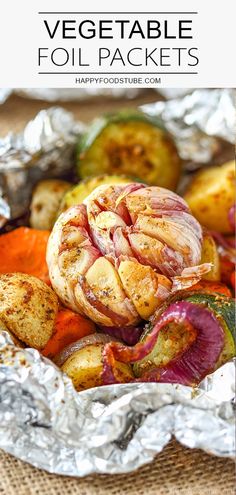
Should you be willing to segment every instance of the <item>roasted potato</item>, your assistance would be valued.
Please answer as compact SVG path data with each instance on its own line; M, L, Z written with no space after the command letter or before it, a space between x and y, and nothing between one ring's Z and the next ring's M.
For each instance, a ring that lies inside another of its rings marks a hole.
M120 174L131 175L145 183L152 185L156 185L171 189L175 189L179 180L181 169L181 162L174 141L158 119L148 116L141 112L136 112L128 110L96 119L91 125L78 146L78 173L81 178L97 175L101 173L110 174Z
M53 226L56 219L57 214L60 203L65 193L72 185L68 182L56 179L52 179L50 180L46 180L40 181L34 189L30 209L30 226L35 229L46 230L51 230Z
M226 234L231 232L231 229L228 218L228 214L235 201L235 164L233 160L220 166L204 169L197 173L190 184L184 196L184 198L189 205L193 214L201 224L209 229L217 231Z
M55 361L68 376L72 379L74 386L78 391L97 386L103 385L101 373L103 368L102 361L102 351L105 343L113 341L113 339L106 335L102 334L95 334L85 337L65 348ZM134 376L130 365L115 361L116 372L120 382L129 382Z
M126 176L108 175L98 175L100 176L92 177L88 178L82 181L77 185L68 191L67 191L62 200L60 205L58 214L66 210L70 207L82 203L87 196L97 187L106 184L112 184L110 185L121 183L123 184L132 182L135 180Z
M58 308L58 303L57 296L50 287L36 277L20 273L11 273L0 275L0 319L9 331L21 341L30 346L39 349L43 348L53 333L54 324Z
M213 281L220 281L220 260L216 244L212 236L208 234L204 234L203 239L202 248L201 263L212 263L212 269L208 273L203 276L203 279Z

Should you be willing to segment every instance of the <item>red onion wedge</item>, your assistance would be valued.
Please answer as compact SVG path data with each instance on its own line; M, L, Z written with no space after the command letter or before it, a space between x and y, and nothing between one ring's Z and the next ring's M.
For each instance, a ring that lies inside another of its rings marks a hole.
M139 326L119 327L112 327L100 326L101 330L106 334L116 338L131 346L135 345L139 341L140 337L143 332L143 327Z
M103 382L109 384L118 382L115 375L113 362L116 360L126 363L133 363L142 359L150 353L155 344L161 329L170 323L183 324L185 327L196 331L196 338L181 354L177 356L166 366L153 369L143 374L141 378L137 379L138 382L156 382L177 383L190 386L198 383L209 373L213 370L223 348L224 342L224 334L219 322L211 311L196 304L185 301L180 301L170 305L168 309L164 312L144 342L140 342L133 347L129 347L118 343L109 343L104 346L103 355Z

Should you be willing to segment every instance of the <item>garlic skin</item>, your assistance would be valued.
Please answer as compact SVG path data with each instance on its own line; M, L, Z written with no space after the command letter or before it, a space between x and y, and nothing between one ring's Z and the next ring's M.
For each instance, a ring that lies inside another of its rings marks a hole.
M121 184L99 186L88 196L82 205L74 206L61 214L54 226L48 242L47 259L52 286L59 297L66 306L77 312L87 316L100 325L111 326L128 326L137 324L141 319L148 320L162 301L167 298L173 287L181 286L182 274L186 269L190 269L190 276L184 278L184 285L190 286L201 278L202 274L209 270L208 266L197 267L201 258L202 231L200 225L192 215L185 201L174 192L158 187L149 187L139 183L131 183L127 185Z

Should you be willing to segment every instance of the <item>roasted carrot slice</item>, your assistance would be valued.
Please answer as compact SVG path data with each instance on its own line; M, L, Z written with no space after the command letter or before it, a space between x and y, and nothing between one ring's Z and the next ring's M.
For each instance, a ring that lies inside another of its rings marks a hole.
M232 297L231 291L230 290L225 284L218 282L203 280L201 280L201 281L194 285L189 289L187 290L196 291L212 294L216 293L226 295L224 296Z
M47 283L50 284L47 265L46 262L46 250L48 239L51 232L32 229L25 227L20 227L10 232L2 235L0 235L0 273L2 274L15 272L19 272L35 276Z
M45 356L51 359L57 354L66 346L74 342L83 337L95 332L95 326L93 322L78 314L77 314L70 310L66 309L61 309L58 313L55 324L54 333L42 352L44 356Z

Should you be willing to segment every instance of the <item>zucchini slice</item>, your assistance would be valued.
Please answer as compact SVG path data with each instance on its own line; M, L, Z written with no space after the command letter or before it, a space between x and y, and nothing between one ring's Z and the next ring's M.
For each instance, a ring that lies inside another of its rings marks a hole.
M150 185L156 185L171 189L175 189L179 180L181 169L181 162L174 141L170 135L165 129L159 119L148 116L141 112L136 112L128 110L114 114L108 115L94 121L80 142L78 148L77 162L78 166L78 173L81 178L97 175L102 173L109 174L119 174L131 175Z
M189 331L182 325L171 324L161 330L156 343L152 351L144 358L133 365L134 375L139 378L145 372L156 367L160 367L165 366L183 352L195 340L195 336L194 332ZM178 300L184 300L201 305L212 311L220 323L224 332L224 347L215 366L215 369L219 368L220 366L234 357L236 352L235 343L235 300L222 295L215 295L200 293L195 293L190 295L186 293L186 298L182 293ZM144 341L151 329L150 323L146 328L141 337L141 341Z

